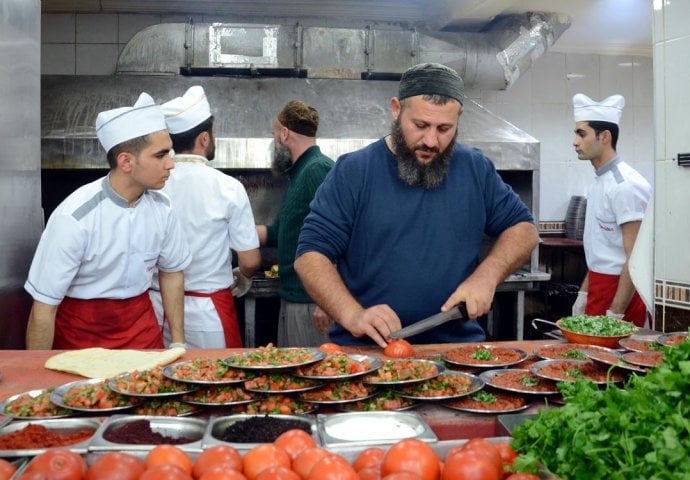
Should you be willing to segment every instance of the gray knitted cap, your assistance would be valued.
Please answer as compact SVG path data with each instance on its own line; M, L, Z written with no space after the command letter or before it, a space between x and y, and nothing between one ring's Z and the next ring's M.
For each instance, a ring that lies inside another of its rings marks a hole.
M410 67L402 74L399 86L399 91L398 98L401 100L412 96L423 95L432 95L436 94L445 96L456 99L462 104L464 100L464 82L457 72L449 67L439 63L424 63Z

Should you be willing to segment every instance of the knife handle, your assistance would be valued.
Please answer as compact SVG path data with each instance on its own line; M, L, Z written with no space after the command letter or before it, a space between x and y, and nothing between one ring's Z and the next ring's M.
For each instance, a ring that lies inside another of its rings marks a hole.
M457 306L457 307L459 311L462 316L460 318L467 320L470 318L467 311L466 304L465 302L460 302Z

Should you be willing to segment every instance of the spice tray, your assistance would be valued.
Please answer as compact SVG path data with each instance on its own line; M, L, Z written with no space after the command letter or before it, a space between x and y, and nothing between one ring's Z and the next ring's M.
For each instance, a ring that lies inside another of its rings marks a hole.
M306 422L317 445L321 446L318 433L316 418L312 415L307 414L302 415L273 414L269 415L236 414L227 416L215 417L210 418L206 431L202 440L202 447L205 449L217 445L230 445L238 450L245 451L266 442L236 442L223 440L224 434L226 430L239 422L255 419L288 420ZM252 429L257 430L255 425Z
M54 419L23 421L16 421L11 423L0 429L0 436L21 430L30 425L40 425L49 430L61 433L73 433L82 430L93 430L95 433L101 426L101 420L98 418L65 418L63 419ZM28 448L24 449L5 450L0 449L0 457L11 457L34 456L45 452L49 448ZM76 453L83 454L87 452L90 442L90 438L78 443L61 447Z
M326 415L317 415L317 422L321 441L325 447L344 446L350 445L355 446L392 444L406 438L415 438L427 442L438 442L438 437L418 413L406 411L379 411L377 412L354 412Z
M188 443L180 443L175 446L188 453L198 453L202 451L202 444L201 440L208 424L205 419L182 417L150 416L141 415L113 415L97 430L89 445L89 452L108 451L120 451L129 452L150 451L157 443L136 444L115 442L105 439L119 428L124 427L131 422L144 420L148 421L152 432L168 437L177 438L183 437L194 440Z

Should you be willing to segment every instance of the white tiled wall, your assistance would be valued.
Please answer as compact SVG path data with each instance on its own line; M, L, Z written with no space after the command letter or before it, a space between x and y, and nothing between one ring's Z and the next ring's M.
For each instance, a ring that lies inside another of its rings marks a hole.
M652 62L650 58L643 57L553 53L547 53L507 91L467 91L468 96L541 141L540 221L563 221L570 196L584 194L593 174L590 164L577 159L572 147L573 128L571 98L574 93L582 92L595 99L615 93L621 93L627 98L618 148L620 154L652 182L654 147L652 123ZM119 53L130 38L137 32L147 26L163 22L185 22L189 18L182 16L119 14L47 14L42 16L42 73L72 75L109 75L114 73ZM222 21L222 19L200 17L193 20L199 22ZM564 182L564 171L568 182Z

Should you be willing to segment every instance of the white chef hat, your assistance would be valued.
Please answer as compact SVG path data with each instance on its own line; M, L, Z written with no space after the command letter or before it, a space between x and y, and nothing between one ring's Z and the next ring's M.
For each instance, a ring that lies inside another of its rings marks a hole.
M123 107L99 113L96 120L96 134L106 152L120 143L158 131L166 129L165 119L159 105L156 105L152 97L146 93L141 93L135 104L131 107Z
M175 134L185 132L197 126L209 118L211 115L210 107L205 92L201 86L191 86L182 97L175 98L163 104L162 107L168 129L171 134Z
M600 102L596 102L580 92L579 93L573 96L573 102L575 122L584 121L600 121L619 124L623 109L625 105L625 98L621 95L613 95L606 98Z

